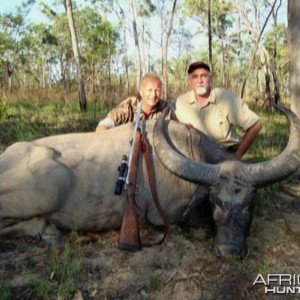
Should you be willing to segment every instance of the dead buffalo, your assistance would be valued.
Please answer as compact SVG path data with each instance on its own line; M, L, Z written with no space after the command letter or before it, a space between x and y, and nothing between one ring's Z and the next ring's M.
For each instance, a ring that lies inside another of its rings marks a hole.
M0 157L0 235L19 235L42 236L48 224L54 225L59 228L84 231L102 231L120 228L126 200L126 192L119 196L114 194L115 185L118 175L118 167L124 154L128 154L134 125L130 123L101 133L84 133L60 135L39 139L32 142L20 142L8 147ZM142 123L143 134L149 144L149 149L155 174L156 187L162 208L170 224L183 222L185 213L192 203L196 203L206 196L201 187L208 191L217 230L214 246L218 254L223 255L246 252L245 233L249 224L256 188L268 185L285 177L297 169L300 163L300 126L298 118L286 108L281 108L287 115L291 123L290 137L287 147L278 157L262 163L252 164L236 160L229 154L218 147L216 143L195 129L188 130L185 125L172 121L164 121L163 117L157 121L149 121ZM142 208L141 221L147 220L155 225L162 225L152 201L145 166L141 159L138 177L138 185L136 198L138 205Z

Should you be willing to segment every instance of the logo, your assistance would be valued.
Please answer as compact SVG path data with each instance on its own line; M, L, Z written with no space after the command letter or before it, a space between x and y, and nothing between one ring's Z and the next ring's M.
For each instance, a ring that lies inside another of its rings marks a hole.
M264 278L262 274L258 274L256 278L253 283L253 286L258 285L264 285L264 288L265 294L300 294L300 274L268 274Z

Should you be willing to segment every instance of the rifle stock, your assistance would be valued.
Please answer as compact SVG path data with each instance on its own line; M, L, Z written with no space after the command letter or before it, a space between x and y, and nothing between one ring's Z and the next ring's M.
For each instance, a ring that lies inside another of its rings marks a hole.
M137 178L139 157L141 145L141 132L140 128L137 128L133 141L132 157L129 168L130 171L129 176L129 182L127 187L128 191L127 196L127 204L124 212L120 234L118 243L118 247L121 249L135 252L141 250L141 244L139 230L139 224L138 220L140 212L140 208L136 205L135 196Z

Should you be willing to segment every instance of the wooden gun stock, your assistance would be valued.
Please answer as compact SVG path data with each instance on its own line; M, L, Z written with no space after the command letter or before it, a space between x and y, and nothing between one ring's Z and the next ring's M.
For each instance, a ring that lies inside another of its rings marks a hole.
M129 167L129 179L127 199L127 204L124 212L120 234L118 243L118 247L121 249L135 252L141 250L141 244L139 230L139 222L140 209L137 205L135 199L135 195L137 179L138 167L140 150L141 146L141 131L138 127L133 141L133 149L131 163Z

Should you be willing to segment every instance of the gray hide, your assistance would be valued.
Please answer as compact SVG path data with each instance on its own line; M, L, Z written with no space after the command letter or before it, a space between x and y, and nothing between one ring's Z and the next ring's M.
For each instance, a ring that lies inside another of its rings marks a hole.
M118 167L121 162L122 155L129 154L130 142L132 138L133 124L126 124L101 133L88 133L68 134L44 138L30 142L24 142L13 144L0 156L0 234L33 235L42 234L45 222L54 224L61 228L89 231L100 231L120 228L123 211L126 201L126 191L120 196L114 195L115 184L118 177ZM154 158L154 167L158 194L164 211L170 223L177 223L183 221L182 215L197 188L196 184L188 182L179 178L168 171ZM138 204L143 209L142 222L146 217L152 224L162 224L153 206L144 164L141 158L136 199ZM169 127L171 136L176 136L176 145L183 153L187 155L187 132L185 127L178 123L172 122ZM152 144L152 132L155 121L149 121L142 124L145 138ZM199 160L198 139L196 135L193 140L195 144L195 155ZM152 146L148 147L152 154Z

